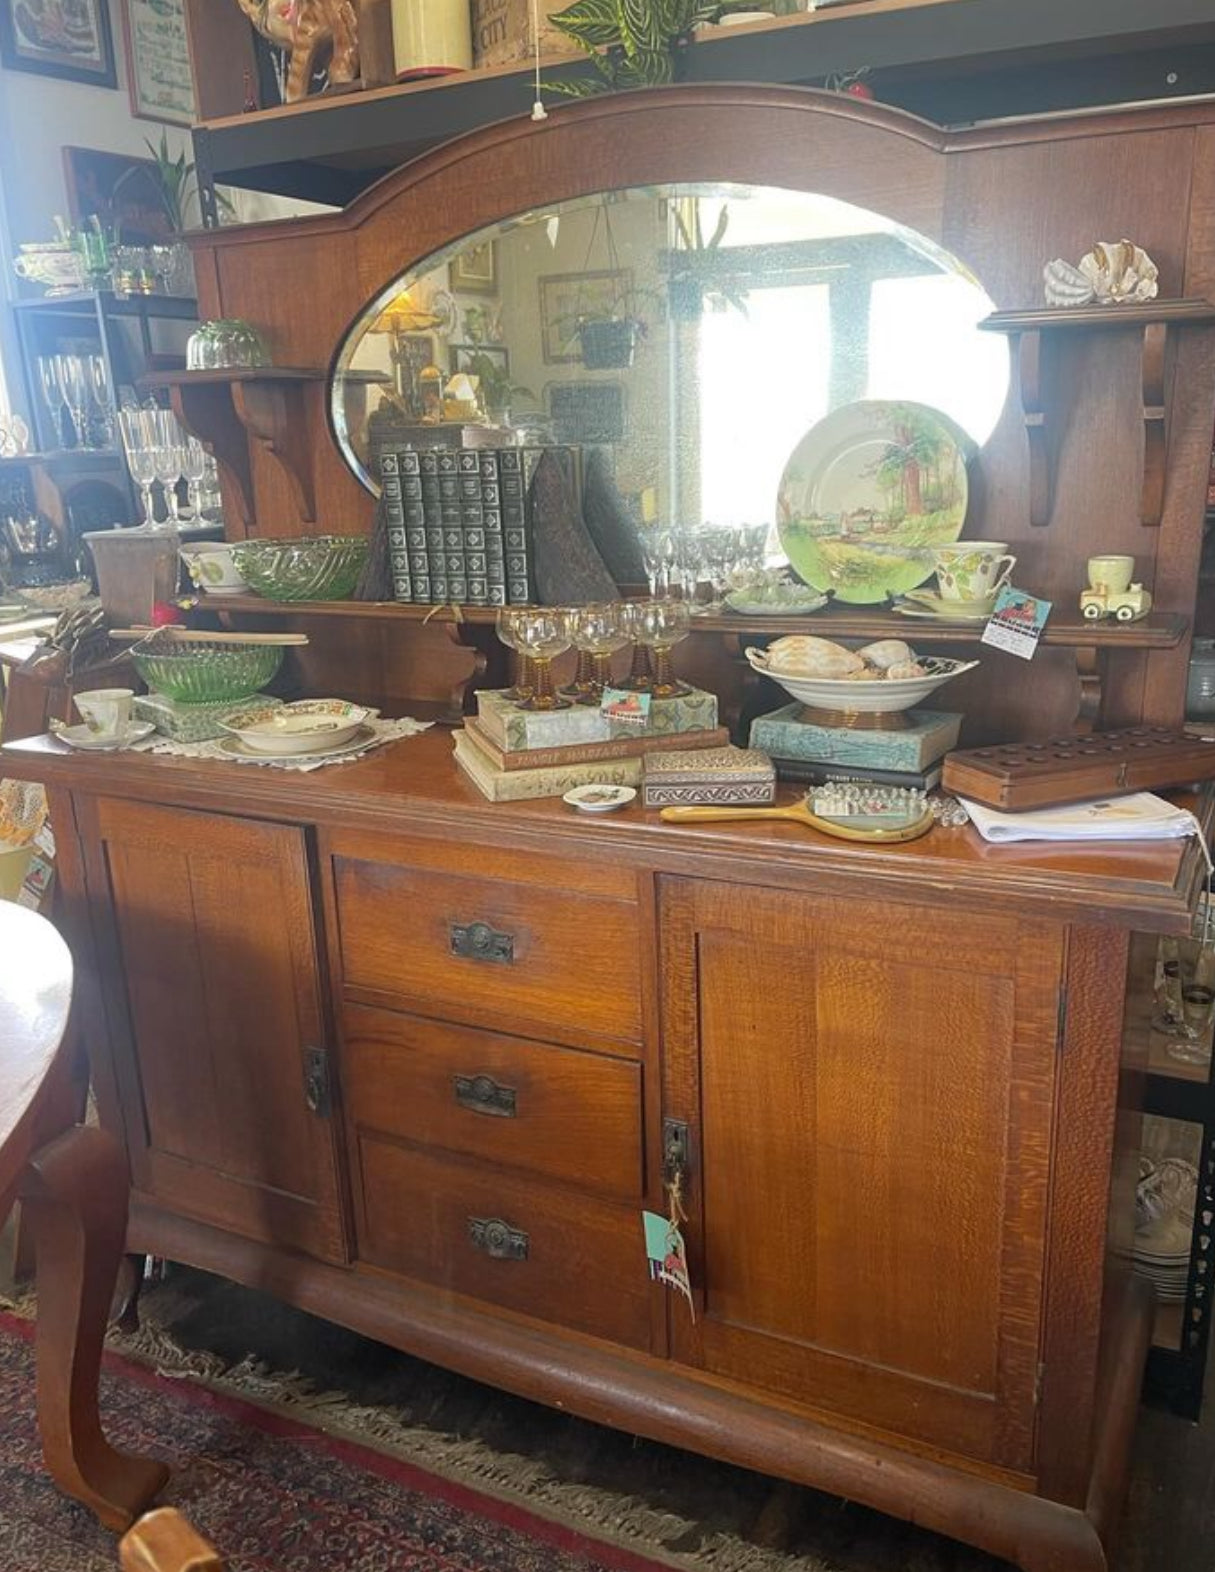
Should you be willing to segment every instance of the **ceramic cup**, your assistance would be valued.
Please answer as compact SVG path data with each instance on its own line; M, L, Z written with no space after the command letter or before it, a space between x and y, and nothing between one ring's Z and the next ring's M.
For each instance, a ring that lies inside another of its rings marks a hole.
M1132 583L1134 571L1134 557L1127 555L1102 555L1089 558L1086 565L1090 589L1116 594L1126 592Z
M964 542L952 547L938 548L933 554L940 595L943 600L959 602L982 602L990 599L1008 582L1017 559L1008 553L1006 544L995 542Z
M77 694L74 699L75 705L89 731L99 739L118 739L125 735L131 719L134 691L122 688L105 688Z

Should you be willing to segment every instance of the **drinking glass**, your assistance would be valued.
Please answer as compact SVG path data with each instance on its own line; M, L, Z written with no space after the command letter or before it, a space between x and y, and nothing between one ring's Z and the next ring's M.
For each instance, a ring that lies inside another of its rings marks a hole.
M571 647L571 641L568 616L560 607L524 610L515 626L519 649L532 663L534 688L530 696L520 702L520 708L532 710L549 710L570 707L569 701L558 696L553 688L552 661Z
M686 601L663 599L634 603L637 609L632 615L630 632L634 638L651 652L653 677L650 690L654 698L662 699L684 695L692 691L690 686L673 677L670 658L673 646L687 636L690 630L691 608Z
M522 607L498 607L496 614L496 630L499 640L514 654L514 680L503 696L512 701L518 703L531 698L533 691L533 677L528 656L519 642L518 621L525 613Z
M182 453L182 474L187 484L189 516L193 519L201 518L201 486L206 475L209 455L198 439L187 435Z
M1210 1037L1212 1008L1215 1003L1215 948L1197 939L1179 940L1167 936L1160 941L1155 1013L1152 1023L1153 1029L1168 1039L1166 1051L1169 1056L1185 1063L1206 1064L1210 1060L1212 1048Z
M65 400L56 357L50 356L39 356L37 362L42 393L50 416L50 428L52 439L49 445L54 452L62 449L64 440L63 415Z
M105 358L99 355L92 355L87 358L88 383L102 435L101 446L110 447L113 442L112 396Z
M165 527L179 525L180 517L176 488L183 475L185 438L181 426L172 411L159 409L151 412L153 422L154 440L152 459L155 477L162 487L166 510Z
M614 603L597 603L573 609L570 614L570 630L574 646L579 652L579 669L572 687L561 690L583 705L599 705L605 688L611 684L611 656L630 642L630 635L622 625L619 606Z
M150 529L156 525L152 494L152 488L156 473L152 456L155 443L155 433L152 423L152 411L140 409L122 409L117 412L126 460L132 479L140 488L143 513L142 525Z
M84 356L66 353L55 356L58 370L58 379L68 406L77 447L88 447L87 407L88 395L88 379Z
M642 609L650 602L640 601L627 601L620 604L618 611L618 618L622 633L633 646L629 676L619 685L622 690L633 692L650 692L653 684L653 677L649 650L642 640L639 631Z
M671 530L658 526L646 526L639 532L640 548L652 598L663 595L669 591L671 569L675 560L675 541Z

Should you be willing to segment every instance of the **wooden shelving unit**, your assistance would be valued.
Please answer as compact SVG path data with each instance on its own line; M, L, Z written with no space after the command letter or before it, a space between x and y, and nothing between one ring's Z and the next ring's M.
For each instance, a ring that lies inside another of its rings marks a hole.
M1025 77L1011 99L1024 113L1076 104L1159 98L1200 88L1191 71L1196 49L1211 48L1211 81L1215 85L1215 20L1202 0L1068 0L1018 0L857 0L850 4L768 21L702 31L684 59L688 82L750 81L777 84L814 84L864 67L877 74L880 98L925 112L926 87L1014 70ZM529 64L518 64L322 98L245 115L235 113L206 119L195 131L195 155L205 187L213 181L344 204L383 173L443 141L501 119L528 112L532 99ZM1031 94L1035 73L1048 68L1062 49L1074 76L1085 62L1105 62L1121 84L1105 92L1079 71L1082 93L1069 99L1065 85L1045 102ZM551 81L588 72L576 54L545 60L544 76ZM1143 68L1145 58L1162 50L1170 69ZM986 114L1003 112L989 93ZM945 106L932 118L953 120ZM1128 65L1142 74L1127 82Z

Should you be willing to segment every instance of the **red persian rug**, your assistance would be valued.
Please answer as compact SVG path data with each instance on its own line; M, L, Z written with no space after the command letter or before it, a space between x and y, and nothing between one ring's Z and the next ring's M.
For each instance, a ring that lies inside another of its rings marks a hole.
M167 1378L108 1353L101 1387L103 1417L108 1437L123 1449L166 1459L175 1473L163 1500L180 1508L226 1559L231 1572L641 1572L659 1572L660 1563L601 1542L398 1460L184 1380ZM5 1572L117 1572L116 1542L83 1507L61 1495L44 1472L36 1431L31 1323L0 1312L0 1567Z

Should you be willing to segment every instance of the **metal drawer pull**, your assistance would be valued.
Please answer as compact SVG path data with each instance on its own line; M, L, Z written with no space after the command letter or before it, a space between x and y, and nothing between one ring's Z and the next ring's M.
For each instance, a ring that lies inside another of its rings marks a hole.
M462 1107L477 1114L512 1119L517 1116L517 1094L514 1089L501 1085L485 1074L473 1076L455 1075L453 1079L455 1101Z
M529 1236L525 1232L513 1228L503 1220L495 1218L484 1219L470 1217L468 1221L469 1237L474 1247L482 1251L493 1259L505 1261L524 1261L528 1259L529 1247Z
M449 923L450 953L456 957L501 964L512 964L514 960L514 938L511 934L499 932L482 921L469 924Z

